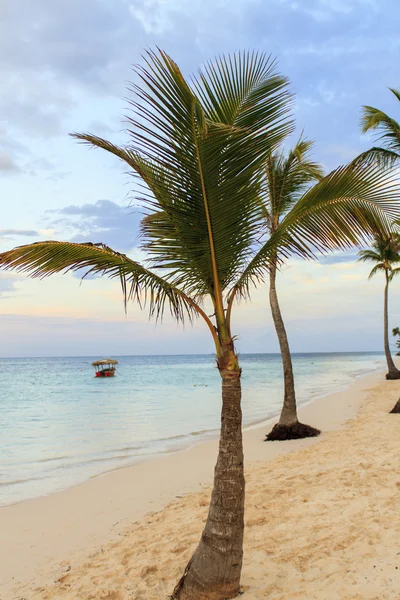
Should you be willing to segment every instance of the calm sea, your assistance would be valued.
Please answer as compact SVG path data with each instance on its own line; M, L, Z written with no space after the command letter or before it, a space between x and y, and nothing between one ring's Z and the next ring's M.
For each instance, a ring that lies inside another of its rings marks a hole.
M161 453L179 450L215 435L219 426L220 398L220 378L212 355L186 356L136 356L118 357L117 375L110 379L95 378L91 362L98 357L1 359L2 389L0 400L0 506L61 490L111 469L125 466ZM304 403L351 384L354 378L384 367L384 356L380 353L336 353L332 354L297 354L293 356L299 403ZM279 355L253 354L240 356L243 373L243 411L245 426L278 415L282 399L282 369Z

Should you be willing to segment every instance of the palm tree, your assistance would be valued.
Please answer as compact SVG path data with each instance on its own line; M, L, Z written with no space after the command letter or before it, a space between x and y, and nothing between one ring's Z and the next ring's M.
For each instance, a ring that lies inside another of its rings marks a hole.
M377 233L370 249L363 250L359 252L359 260L363 262L371 262L375 264L369 275L369 279L379 272L383 272L385 276L384 301L384 347L388 370L386 379L400 379L400 372L396 367L393 361L389 347L388 326L388 293L389 285L394 276L400 272L400 267L394 268L392 266L400 261L400 235L397 233Z
M395 337L400 335L400 329L397 327L392 329L392 335ZM396 341L396 346L399 350L400 349L400 337ZM397 352L396 355L400 356L400 352Z
M227 293L240 276L258 237L261 225L261 212L259 202L259 173L269 151L277 145L292 128L288 80L276 73L274 62L262 53L240 53L209 63L189 85L173 60L162 51L146 53L145 66L135 68L141 84L131 87L136 96L130 103L136 114L128 119L130 142L127 147L119 147L92 134L74 134L75 138L116 155L129 166L141 184L139 196L149 213L142 223L141 233L149 264L144 266L102 244L57 242L41 242L12 250L0 256L2 264L37 277L45 277L55 273L81 269L120 280L125 301L134 300L149 306L150 314L160 318L167 306L177 321L202 317L214 342L218 367L222 380L222 404L220 442L208 518L199 544L171 597L182 600L221 600L239 595L243 548L245 482L243 464L241 395L241 370L231 331L232 298ZM212 317L203 308L205 301L211 307Z
M265 218L269 235L273 235L279 228L284 217L296 204L312 181L323 179L323 170L320 165L310 160L309 153L313 145L312 141L300 139L294 148L286 155L281 152L270 153L267 158L265 166L265 177L263 193L263 206ZM295 388L292 362L288 339L280 308L276 289L277 259L276 253L271 258L269 266L269 297L272 316L279 343L283 366L284 382L284 401L279 421L266 437L267 441L294 439L316 436L320 434L319 430L298 421Z
M376 160L384 166L396 164L400 159L400 124L395 120L390 117L384 112L371 106L364 106L361 121L362 133L375 129L378 133L377 139L378 145L361 154L359 158L370 160ZM400 91L393 88L389 88L399 102L400 100Z
M208 516L200 542L173 593L172 598L182 600L224 600L239 595L243 548L244 512L244 486L241 398L241 371L231 328L234 300L249 296L250 286L264 280L272 255L278 261L293 253L312 258L315 252L344 247L362 240L389 220L400 216L398 202L400 191L390 175L373 165L351 165L339 168L303 196L282 222L280 227L260 248L259 239L265 224L261 204L263 167L270 153L291 132L290 99L287 80L274 72L274 64L263 54L240 53L209 63L189 85L175 63L163 52L146 54L146 67L135 69L142 85L133 87L137 97L131 104L140 117L129 117L130 144L122 148L92 134L74 134L75 138L117 156L129 166L141 185L140 197L149 213L142 223L143 248L147 251L150 268L101 244L47 241L15 248L0 255L0 265L37 278L80 269L120 280L125 302L132 300L148 304L150 315L161 317L167 307L178 321L201 317L207 326L215 346L217 364L222 380L222 401L220 443ZM321 218L318 206L329 201L332 209ZM211 306L212 316L208 315L203 303Z

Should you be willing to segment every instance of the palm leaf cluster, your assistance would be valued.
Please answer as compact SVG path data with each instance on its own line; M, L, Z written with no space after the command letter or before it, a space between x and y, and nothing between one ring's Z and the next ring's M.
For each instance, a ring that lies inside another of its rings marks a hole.
M371 130L376 132L376 139L377 145L360 155L361 160L376 161L383 166L392 166L400 160L400 126L399 122L389 116L384 112L374 107L367 105L363 107L363 112L361 120L361 127L363 134ZM393 88L389 88L397 100L400 101L400 91Z
M107 275L111 280L116 278L120 280L125 303L130 300L136 300L142 307L148 303L150 314L158 316L162 314L167 303L173 315L179 320L184 320L185 316L191 318L193 314L192 301L162 278L151 272L139 263L101 243L79 243L52 241L45 241L31 244L4 254L4 262L8 256L9 263L6 268L14 268L35 278L44 278L59 272L70 272L86 270L84 277L92 275Z
M377 234L370 248L359 252L359 260L362 262L370 262L375 263L369 275L369 279L378 273L383 272L388 274L390 280L400 272L400 267L394 268L393 265L400 262L400 234L396 232L393 232L389 234Z
M292 123L288 118L290 97L286 79L274 73L274 63L263 55L251 54L239 55L207 65L189 87L173 60L162 52L158 55L150 52L147 57L147 68L137 68L142 86L133 86L137 96L131 105L138 115L129 118L130 146L122 149L90 134L75 134L78 139L111 152L126 161L144 184L140 198L150 212L142 225L143 244L153 267L164 271L167 280L197 299L209 294L216 301L221 292L234 282L246 262L257 235L257 224L261 218L258 200L260 182L259 171L268 151L292 129Z
M280 261L294 255L304 258L315 258L330 251L343 250L366 243L374 236L377 230L389 231L399 212L399 186L394 173L381 169L379 165L359 162L336 169L304 192L296 202L289 200L292 207L280 222L279 226L250 261L235 285L233 293L248 297L250 285L263 281L266 273L265 266L276 252Z
M287 159L275 152L292 131L291 96L286 78L275 72L275 63L262 53L240 53L210 62L189 83L172 59L163 52L150 52L145 55L145 66L135 68L140 83L133 85L132 115L128 119L129 144L123 148L90 133L73 134L76 139L114 154L126 163L139 183L138 199L148 212L141 226L143 247L148 255L148 266L144 267L124 255L100 245L47 242L17 248L1 255L0 263L4 268L21 270L39 277L83 267L89 271L120 278L125 299L150 300L150 313L161 316L168 303L176 318L182 320L186 315L201 314L214 335L214 325L199 307L206 296L211 299L217 320L230 312L234 296L248 296L250 286L264 280L271 257L286 258L294 254L308 258L336 249L342 249L365 242L377 228L388 229L392 219L399 218L399 187L392 173L366 161L343 166L324 177L309 157L310 142L301 139ZM265 231L265 216L278 211L282 217L278 230ZM281 206L270 206L267 191L268 185L281 188ZM265 164L275 160L279 177L266 185ZM310 188L309 183L317 171L318 183ZM309 166L300 174L299 161Z
M264 214L269 232L273 233L277 228L282 218L298 201L311 182L323 179L323 168L312 160L309 154L314 144L312 140L300 139L292 150L286 155L283 151L271 152L268 156L265 163L265 177L263 183L261 199L263 204Z

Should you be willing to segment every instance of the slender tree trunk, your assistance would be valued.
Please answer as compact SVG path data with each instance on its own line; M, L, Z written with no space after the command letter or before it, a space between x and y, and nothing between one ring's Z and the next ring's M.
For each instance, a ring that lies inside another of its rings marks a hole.
M270 272L270 286L269 297L271 310L275 328L279 343L282 361L284 378L284 400L279 422L280 425L291 425L298 421L294 379L292 362L288 339L281 313L276 290L276 266L272 266Z
M276 290L276 265L271 265L270 270L270 288L269 295L271 311L279 343L282 360L284 380L284 400L279 422L266 437L267 441L294 439L309 437L314 437L320 434L320 431L307 425L298 422L294 379L292 362L289 344L284 324L281 313Z
M393 408L390 412L392 414L400 414L400 398L396 403Z
M238 368L232 371L225 368L226 364L221 365L219 360L219 367L222 379L222 406L219 451L214 476L214 483L207 521L199 544L187 566L183 576L173 592L172 599L187 600L224 600L235 598L240 592L240 581L243 552L244 510L245 489L242 438L241 385L240 376L242 371Z
M385 271L386 281L384 293L384 347L388 369L388 373L386 375L386 379L400 379L400 371L396 367L393 361L391 354L389 345L388 324L388 300L389 276L387 271Z

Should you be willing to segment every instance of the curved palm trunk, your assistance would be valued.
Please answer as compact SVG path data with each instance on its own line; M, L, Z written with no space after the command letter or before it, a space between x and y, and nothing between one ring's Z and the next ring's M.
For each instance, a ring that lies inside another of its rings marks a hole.
M400 412L400 398L396 403L393 408L390 412L392 414L399 414Z
M184 574L173 592L172 599L187 600L224 600L235 598L240 592L240 581L243 552L244 510L245 489L242 438L242 425L240 368L230 372L219 360L218 365L222 379L222 406L219 451L214 476L214 483L207 521L199 544L187 566Z
M298 421L293 370L291 355L287 336L279 305L276 289L276 265L271 265L270 272L270 289L269 296L272 316L279 343L283 366L284 382L284 400L279 422L266 437L267 441L303 438L306 437L314 437L320 434L319 430L303 424Z
M387 271L385 271L386 281L384 293L384 347L387 364L388 368L388 372L386 375L386 379L400 379L400 371L396 367L393 361L391 354L389 345L388 326L388 291L390 279Z

